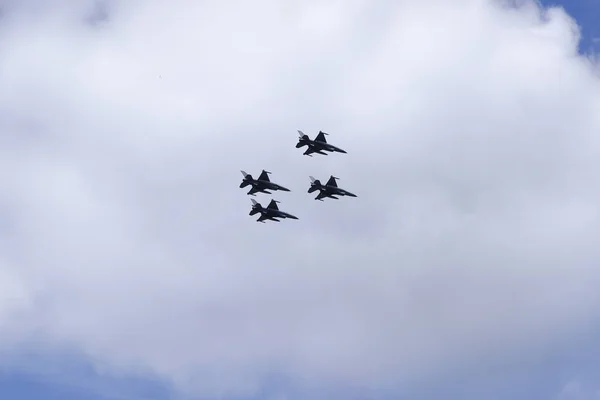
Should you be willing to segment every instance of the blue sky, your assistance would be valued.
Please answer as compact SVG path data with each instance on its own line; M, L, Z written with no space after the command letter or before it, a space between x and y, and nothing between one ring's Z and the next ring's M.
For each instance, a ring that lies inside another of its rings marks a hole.
M558 5L564 7L567 12L574 17L582 28L582 41L580 45L580 50L583 52L591 51L594 49L599 49L600 42L594 42L595 37L596 38L600 39L600 25L596 22L600 20L600 6L598 2L593 0L578 0L558 1L542 0L541 3L547 6Z
M405 385L401 392L409 399L428 399L501 400L512 399L535 400L554 400L564 387L570 384L571 390L580 390L577 394L563 399L592 400L592 394L600 388L600 329L591 326L587 332L579 332L564 343L539 351L499 360L496 364L481 366L476 363L456 369L452 375L440 375L437 379ZM175 395L169 383L148 377L108 376L96 373L90 361L83 356L46 356L40 355L29 356L27 365L41 364L45 365L56 364L59 368L51 374L31 372L29 368L14 368L0 373L0 398L13 400L112 400L116 399L147 400L171 400ZM560 3L543 0L544 5L561 4L582 26L584 36L579 48L583 52L588 52L600 47L593 39L600 37L600 0L574 0ZM300 388L283 384L283 379L271 379L262 390L264 397L275 397L280 393L305 394ZM331 396L344 396L338 398L361 399L386 398L386 393L355 393L352 387L338 388ZM389 398L397 398L397 392Z
M472 368L456 370L452 375L441 376L434 382L429 381L406 386L401 390L387 396L383 393L370 393L355 390L351 387L330 392L319 390L317 398L328 398L322 393L341 398L357 399L370 398L402 398L423 400L430 399L458 398L466 400L482 400L527 399L554 400L567 384L572 383L581 395L563 398L575 400L597 400L593 395L600 386L600 344L598 340L600 329L591 329L588 333L573 338L567 343L537 356L522 355L515 360L501 361L491 367L487 364L483 370L475 364ZM16 371L4 372L0 379L0 392L2 398L26 400L63 400L67 399L106 400L162 400L179 399L166 383L156 379L145 379L141 377L111 377L94 372L93 366L86 362L84 357L57 357L31 356L29 362L47 365L55 363L60 366L53 374L35 374ZM284 379L275 379L267 382L256 399L269 398L280 393L304 393L301 389L285 383Z
M79 399L102 400L129 399L169 399L169 393L161 384L151 380L136 380L131 378L117 379L106 379L90 374L79 374L75 376L45 377L38 374L12 372L3 374L0 380L2 398L19 399L45 399L50 400ZM69 382L76 381L76 383Z

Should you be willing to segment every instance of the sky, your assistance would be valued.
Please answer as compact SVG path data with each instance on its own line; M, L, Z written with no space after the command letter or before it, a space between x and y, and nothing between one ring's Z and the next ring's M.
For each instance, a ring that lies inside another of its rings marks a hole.
M522 0L401 0L171 1L0 0L0 398L20 399L251 400L358 399L600 400L600 245L600 113L600 68L596 56L600 4L587 0L545 3ZM263 168L272 172L271 179L293 191L256 197L264 206L271 198L300 219L260 225L249 215L251 200L239 186L242 169L257 176ZM298 128L313 137L320 129L348 154L308 157L295 147ZM307 192L310 175L325 180L331 175L359 197L317 202Z
M583 53L591 53L600 51L600 25L596 24L600 16L600 6L598 2L594 0L573 0L557 1L541 0L541 4L548 7L555 6L562 7L571 17L575 19L581 32L581 40L579 44L579 50Z

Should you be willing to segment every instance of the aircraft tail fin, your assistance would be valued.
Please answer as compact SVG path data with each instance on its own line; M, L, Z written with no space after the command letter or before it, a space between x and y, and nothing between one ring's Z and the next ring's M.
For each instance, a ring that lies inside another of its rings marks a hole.
M269 209L277 210L280 208L277 205L278 202L279 204L279 201L275 200L272 199L268 206L266 207Z
M333 186L337 187L337 182L335 181L340 179L336 177L332 175L331 175L327 183L325 184L328 186Z
M324 136L329 134L322 131L319 131L318 135L316 136L315 141L325 143L327 143L326 137Z
M272 173L263 169L261 173L258 178L258 180L265 181L270 181L268 174L270 174Z

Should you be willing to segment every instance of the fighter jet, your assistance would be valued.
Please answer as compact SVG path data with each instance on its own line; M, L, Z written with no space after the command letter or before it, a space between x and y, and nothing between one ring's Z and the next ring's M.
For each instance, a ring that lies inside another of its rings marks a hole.
M337 147L327 143L325 136L327 133L320 131L313 141L311 140L308 135L304 134L301 130L298 130L299 136L299 140L297 144L296 143L296 148L300 148L307 145L307 150L302 154L307 155L312 157L312 154L315 153L323 155L327 155L326 151L332 152L347 153L347 152Z
M319 189L319 193L315 199L316 200L323 201L323 198L329 197L335 199L339 198L334 196L344 196L357 197L356 195L343 189L338 187L337 184L336 179L340 179L333 176L331 176L325 185L322 185L320 181L311 176L310 175L311 185L309 189L308 188L308 193L311 193Z
M288 213L284 212L279 209L277 205L278 201L272 200L266 208L263 208L262 205L255 200L251 198L252 204L252 208L249 215L254 215L261 212L261 216L256 221L264 223L265 220L272 220L277 222L281 222L276 218L286 219L284 218L298 219L297 217Z
M268 190L276 191L279 190L289 192L290 190L280 185L271 182L268 175L272 173L263 169L257 180L255 179L251 175L242 170L241 172L244 178L242 182L239 187L243 188L249 185L253 186L247 194L255 196L255 193L259 192L268 194L272 194Z

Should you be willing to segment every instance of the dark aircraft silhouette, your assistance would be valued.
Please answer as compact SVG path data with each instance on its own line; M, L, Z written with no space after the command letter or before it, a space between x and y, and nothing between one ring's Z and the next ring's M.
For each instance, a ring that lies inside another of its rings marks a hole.
M249 174L244 171L241 171L244 177L242 182L239 187L243 188L249 185L253 186L247 194L253 196L258 192L269 194L271 194L268 190L276 191L279 190L289 192L290 190L280 185L271 182L268 176L271 172L263 170L262 171L258 178L255 179Z
M298 130L299 136L299 140L297 144L296 143L296 148L300 148L307 145L307 150L302 154L307 155L312 157L312 154L315 153L323 155L327 155L326 151L332 152L347 153L347 152L337 147L327 143L325 136L327 133L320 131L313 141L305 134L300 130Z
M320 181L311 176L310 177L311 181L311 185L309 189L308 188L308 193L311 193L319 189L319 193L315 199L316 200L323 201L323 198L329 197L335 199L339 198L334 196L344 196L357 197L356 195L343 189L338 187L336 181L337 177L331 176L325 185L322 185Z
M277 222L281 222L277 218L286 219L284 218L298 219L297 217L288 213L284 212L279 209L277 205L278 201L272 200L266 208L262 207L262 205L255 200L251 198L252 204L252 208L249 215L254 215L261 212L261 216L256 221L264 223L265 220L272 220Z

